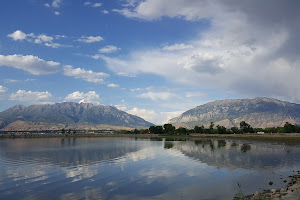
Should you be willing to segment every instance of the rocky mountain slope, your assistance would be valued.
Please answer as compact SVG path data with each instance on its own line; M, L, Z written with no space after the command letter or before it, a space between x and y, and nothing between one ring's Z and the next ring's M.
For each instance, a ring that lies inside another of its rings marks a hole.
M285 122L289 122L295 124L300 124L300 104L291 103L270 98L257 98L253 99L247 99L219 100L202 105L194 108L185 112L179 116L168 121L171 123L178 127L178 126L182 126L190 128L194 128L196 126L204 125L206 128L210 122L215 122L216 126L218 124L226 127L239 126L240 121L245 121L253 127L261 127L263 128L268 127L279 126L283 126Z
M42 105L34 105L26 107L21 105L18 105L8 109L0 113L0 130L58 130L63 128L86 129L106 129L119 127L119 129L126 127L136 128L143 127L149 127L153 124L144 120L141 118L119 110L116 108L111 106L95 105L87 103L81 103L65 102L61 103Z

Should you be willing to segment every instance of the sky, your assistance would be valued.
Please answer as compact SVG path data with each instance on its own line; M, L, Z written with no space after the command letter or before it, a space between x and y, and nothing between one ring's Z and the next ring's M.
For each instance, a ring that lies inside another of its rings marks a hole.
M267 97L300 103L300 11L300 0L243 0L100 0L1 0L0 8L0 112L18 104L26 105L66 102L82 102L114 106L124 111L141 117L155 124L161 124L187 110L214 100L244 98Z

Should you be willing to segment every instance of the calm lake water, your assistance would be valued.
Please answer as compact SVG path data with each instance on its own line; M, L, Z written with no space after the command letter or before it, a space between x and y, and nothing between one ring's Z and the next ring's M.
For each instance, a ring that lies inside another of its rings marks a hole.
M0 139L0 199L64 199L68 200L77 199L192 199L232 199L239 191L238 182L244 194L249 194L266 189L279 188L286 185L283 180L289 181L288 176L296 173L300 168L300 144L288 144L277 142L266 142L239 140L210 139L177 141L168 139L103 138L79 138L73 139L47 138L39 139ZM271 180L273 185L269 186Z

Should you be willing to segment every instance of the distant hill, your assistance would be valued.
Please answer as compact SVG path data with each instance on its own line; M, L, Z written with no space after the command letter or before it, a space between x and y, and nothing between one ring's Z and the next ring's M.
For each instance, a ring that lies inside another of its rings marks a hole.
M136 128L148 127L154 125L137 116L132 115L111 106L95 105L88 103L81 103L66 102L62 103L41 105L32 105L27 107L20 105L15 106L0 113L0 130L59 130L63 128L82 129L115 129Z
M189 128L193 128L197 126L203 125L207 127L210 122L215 122L216 126L218 124L226 127L239 126L240 121L245 121L253 127L262 127L260 128L283 126L285 122L289 122L293 124L300 124L300 104L291 103L270 98L256 98L254 99L235 99L219 100L202 105L189 110L185 112L179 116L168 121L171 123L178 127L179 126L183 126Z

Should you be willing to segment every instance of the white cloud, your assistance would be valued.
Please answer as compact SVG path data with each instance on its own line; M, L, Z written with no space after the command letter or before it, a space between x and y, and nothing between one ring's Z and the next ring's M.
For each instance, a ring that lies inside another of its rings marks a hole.
M135 107L131 109L126 108L126 106L122 105L116 105L117 108L130 114L138 116L144 119L157 125L161 125L167 123L169 119L176 117L183 113L183 111L164 112L157 112L153 110L151 110Z
M116 108L122 111L126 111L127 107L126 109L126 106L122 105L115 105Z
M73 67L69 65L65 65L63 69L64 71L64 75L69 76L73 76L73 77L82 79L89 82L98 83L104 83L104 78L109 77L109 74L108 74L101 72L93 72L92 70L88 70L88 71L84 69L78 68L73 68Z
M128 110L126 110L124 111L130 114L138 116L146 120L147 121L154 123L152 122L154 121L157 114L156 114L154 110L140 109L142 108L133 107L135 108Z
M19 55L10 55L4 56L6 55L0 55L0 66L6 66L24 70L34 75L41 75L55 73L58 71L58 67L61 63L50 61L46 61L32 55L25 55L27 56Z
M121 49L117 47L112 45L108 45L98 50L99 53L112 53L117 51Z
M107 84L107 87L115 88L120 86L116 84L114 84L110 83L112 84Z
M170 46L165 46L164 45L163 50L170 51L184 50L193 48L193 45L179 44L175 44Z
M207 93L201 92L188 92L184 95L188 98L199 97L206 97L209 95Z
M22 40L26 39L27 35L21 31L19 30L18 30L13 33L6 36L13 38L12 39L16 41L18 40Z
M74 47L71 45L65 45L57 43L45 43L44 45L48 47L56 48L63 47Z
M116 73L118 76L131 77L136 77L136 75L130 74L123 72L118 72Z
M1 85L0 86L0 100L5 99L7 99L8 92L7 94L8 89L5 87Z
M104 39L100 36L83 36L79 39L76 40L82 42L86 43L90 43L99 42L103 40Z
M49 103L52 97L52 94L46 91L47 92L36 92L21 90L19 90L15 93L11 94L9 99L12 100L27 102L32 103Z
M56 11L53 13L58 16L59 14L60 16L60 12Z
M109 14L109 11L105 10L102 10L102 13L105 14Z
M51 4L47 3L43 5L46 7L50 7L50 5Z
M53 0L52 5L52 7L57 8L59 8L61 3L62 3L62 0Z
M13 83L20 82L20 80L12 79L4 79L3 82L6 83Z
M65 99L65 101L70 101L79 100L79 103L87 103L100 104L100 99L101 99L99 94L98 94L94 91L90 91L86 93L81 92L77 91L70 94L69 93Z
M133 92L145 90L141 88L133 88L135 89L131 89L129 90Z
M196 20L204 18L212 15L217 13L212 13L212 11L219 12L218 3L217 6L214 0L214 2L202 0L197 1L189 0L171 0L173 1L167 0L163 1L153 0L148 0L136 2L133 3L129 0L127 5L122 9L114 9L113 11L117 12L127 17L132 18L138 18L148 20L153 20L158 19L165 16L172 18L176 17L177 18L183 18L187 20Z
M42 34L40 35L38 35L34 41L34 43L38 43L39 44L43 42L53 42L51 41L55 38Z
M91 4L91 2L85 2L84 5L86 6Z
M70 45L65 45L53 42L54 38L55 37L48 36L44 34L37 35L37 36L34 34L33 33L27 34L19 30L18 30L13 33L6 36L13 38L13 40L17 41L18 40L25 40L28 42L33 42L37 44L42 44L46 46L54 48L63 47L73 47ZM56 39L66 38L66 36L62 35L56 35L55 38Z
M65 35L55 35L55 39L67 38L67 36Z
M144 93L143 93L139 95L138 96L138 97L143 98L147 98L155 101L159 100L163 100L165 101L175 97L177 95L172 94L174 93L166 92L150 92L152 91Z
M91 6L94 7L101 7L102 5L102 3L95 3Z
M201 88L215 89L248 97L262 96L279 97L300 102L300 90L299 86L300 62L299 56L300 50L300 42L298 38L300 31L299 27L295 26L300 19L300 14L296 8L300 4L297 2L289 3L285 1L240 1L236 0L228 1L218 0L214 1L198 0L167 0L163 1L153 0L127 1L129 3L120 10L113 10L127 17L148 20L158 20L163 17L180 18L190 21L207 21L210 25L206 31L194 36L193 40L182 43L192 45L194 48L187 48L182 51L174 51L182 45L167 46L164 50L158 48L132 52L124 59L100 57L106 61L108 67L115 72L122 72L135 75L145 73L158 75L175 82Z
M7 88L3 86L0 85L0 95L6 93L7 92Z

